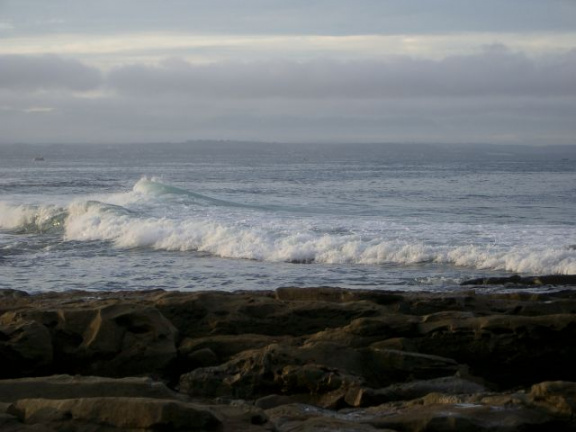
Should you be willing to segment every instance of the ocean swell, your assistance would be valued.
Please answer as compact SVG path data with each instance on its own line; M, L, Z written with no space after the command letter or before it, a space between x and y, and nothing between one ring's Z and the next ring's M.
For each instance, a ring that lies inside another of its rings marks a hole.
M476 269L538 274L576 274L576 249L561 242L570 241L573 231L566 237L563 227L540 227L534 231L531 227L498 225L478 226L421 222L410 223L382 218L344 220L340 217L316 216L302 217L296 213L261 211L163 184L158 179L142 178L130 191L74 201L66 206L48 205L12 205L0 202L0 230L16 234L60 234L64 241L107 241L118 249L140 248L178 252L197 251L224 258L279 262L355 265L415 265L430 263ZM179 201L170 200L173 196L186 198L184 205Z

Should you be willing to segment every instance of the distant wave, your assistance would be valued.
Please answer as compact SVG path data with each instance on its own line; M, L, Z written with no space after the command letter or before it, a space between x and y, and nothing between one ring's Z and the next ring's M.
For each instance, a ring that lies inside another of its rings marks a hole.
M146 197L153 198L172 195L173 196L188 198L188 202L199 205L211 205L227 207L254 208L257 209L267 209L267 207L261 206L243 204L225 200L214 198L198 193L166 184L154 177L143 177L133 186L133 193Z

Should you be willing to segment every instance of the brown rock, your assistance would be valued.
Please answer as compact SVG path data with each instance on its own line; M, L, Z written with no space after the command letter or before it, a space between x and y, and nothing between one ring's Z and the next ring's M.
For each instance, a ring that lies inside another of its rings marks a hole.
M454 375L459 370L459 366L457 362L448 358L432 355L384 349L370 348L366 350L365 378L370 382L372 387L379 387L391 384L397 382L403 382L414 379L425 379L442 377Z
M145 430L194 431L202 431L219 430L222 422L208 408L193 404L170 400L139 398L82 398L78 399L55 400L49 399L22 399L12 405L8 412L18 417L24 424L36 424L60 426L66 426L69 431L70 423L100 425L126 430L133 429Z
M370 432L374 431L385 432L396 432L389 430L377 429L368 424L363 424L352 421L331 417L313 417L306 419L287 420L278 428L278 432L331 432L335 431L344 432Z
M341 303L354 302L366 300L383 305L396 303L404 299L401 295L383 291L373 290L352 290L335 287L313 287L309 288L287 287L282 287L275 290L275 296L278 300L313 302L332 302Z
M331 328L317 333L306 339L309 341L329 341L347 345L353 347L364 347L379 341L383 341L388 339L402 337L413 337L418 335L418 326L420 318L398 314L387 314L383 316L353 319L348 325L338 328Z
M217 355L209 348L203 348L198 350L187 353L185 360L185 364L191 369L202 367L214 366L221 363Z
M444 320L424 320L420 327L421 337L414 339L420 352L452 358L461 363L469 365L472 374L507 387L531 384L552 378L576 379L576 369L572 366L576 355L576 346L565 342L576 338L576 314L531 317L504 315L495 315L484 317L457 317Z
M468 404L458 404L452 405L444 404L404 409L396 413L387 413L383 415L377 415L372 418L367 418L361 422L366 422L378 428L387 428L409 432L422 432L426 431L443 432L480 432L484 431L513 432L518 432L526 430L557 430L558 424L548 416L539 412L519 407L505 408Z
M318 343L297 347L274 344L259 350L245 351L221 366L197 369L180 377L180 391L195 396L203 395L212 397L223 396L255 399L272 393L295 394L304 392L314 394L330 392L358 380L362 370L362 352L341 345L329 343Z
M79 366L80 372L108 376L120 376L158 373L167 367L176 357L176 341L177 331L173 326L157 309L150 307L142 307L126 304L109 306L98 310L97 314L83 334L83 343L78 347L78 355L85 363L85 367Z
M290 396L273 394L274 395L268 395L258 399L254 403L255 406L264 410L274 408L283 405L291 404L296 402L294 398Z
M305 432L311 431L324 432L334 431L351 432L370 432L376 430L373 426L358 422L346 415L339 415L331 411L305 404L290 404L280 406L267 410L266 413L279 432L290 432L294 431ZM379 431L385 432L381 428Z
M242 334L238 335L213 335L194 339L190 338L185 338L181 343L178 349L180 355L184 358L188 358L191 354L200 350L207 349L211 350L216 357L216 364L222 363L228 361L233 356L243 351L262 348L271 344L280 342L287 338L264 335L250 334Z
M353 388L349 390L346 396L346 401L349 405L360 407L378 405L394 401L409 400L420 398L432 393L438 393L452 395L485 393L487 390L483 385L454 376L428 380L414 381L402 384L395 384L385 388L379 389L365 388Z
M467 280L461 283L461 285L516 285L528 287L545 285L562 286L576 286L576 275L550 275L536 276L522 277L518 275L514 275L509 277L496 277Z
M34 398L49 399L67 399L101 397L134 397L168 399L182 399L183 396L171 390L163 383L147 378L132 377L119 379L98 377L88 377L64 375L43 377L0 380L0 402L14 402L20 399Z
M529 395L530 402L537 406L542 407L552 414L572 418L576 417L576 382L569 382L557 381L555 382L545 382L537 384L533 386Z
M34 321L27 320L16 313L10 312L6 312L0 318L0 378L6 377L25 376L29 374L37 374L41 373L51 365L53 358L53 349L49 332L46 327Z

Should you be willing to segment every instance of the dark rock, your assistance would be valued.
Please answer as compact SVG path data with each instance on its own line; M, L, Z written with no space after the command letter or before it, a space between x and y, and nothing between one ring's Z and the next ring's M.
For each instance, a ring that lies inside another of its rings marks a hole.
M292 395L303 393L319 395L341 389L343 399L345 387L357 381L362 374L362 352L340 345L327 343L320 343L299 347L292 347L273 344L259 350L245 351L221 366L197 369L180 377L180 391L193 396L205 395L212 397L223 396L254 399L276 393Z
M29 294L24 291L17 290L11 289L0 289L0 298L18 298L29 297Z
M175 358L177 353L176 342L177 331L172 325L157 309L149 307L136 307L128 304L111 306L100 309L83 334L83 342L79 345L77 354L80 359L84 360L86 366L78 365L80 373L96 374L106 376L121 376L158 373L165 369Z
M414 338L420 352L452 358L460 363L468 365L472 374L507 387L522 385L528 385L545 380L550 377L576 379L576 371L573 367L573 361L576 357L576 347L565 342L576 338L576 315L559 315L531 317L497 315L485 317L424 321L420 326L421 338Z
M9 413L0 414L0 429L84 432L119 430L122 419L110 420L104 410L150 410L153 416L140 430L180 428L182 416L208 414L219 421L205 427L222 431L369 430L385 427L400 431L467 430L483 431L576 430L574 417L576 370L576 290L538 292L478 291L432 293L369 291L321 287L313 289L287 288L275 292L189 293L154 291L89 293L76 291L35 295L4 294L0 307L0 370L5 378L62 373L70 375L0 381L0 399L12 403ZM148 376L157 379L70 377L74 374L97 374L111 377ZM178 378L182 393L178 394L168 389ZM540 283L558 283L562 281L540 277Z
M211 349L207 348L203 348L198 350L187 353L186 358L186 363L189 367L191 369L202 367L214 366L220 363L218 357Z
M287 405L282 405L265 411L269 417L271 422L274 423L278 432L290 432L294 431L303 432L313 431L322 432L336 431L349 432L370 432L376 430L372 425L359 422L347 415L340 415L331 411L305 404L291 404Z
M573 419L576 417L576 382L569 382L557 381L555 382L544 382L533 386L529 395L531 403L547 410L549 413Z
M0 378L11 377L18 377L43 373L52 364L53 356L53 349L49 332L46 327L34 321L27 320L16 313L6 312L0 318Z
M457 362L448 358L425 354L392 350L370 348L366 351L367 355L365 369L367 371L365 376L372 387L379 387L397 382L404 382L408 380L436 378L454 375L459 370L459 366Z
M548 275L523 277L516 275L507 277L498 277L482 278L467 280L460 284L464 286L469 285L475 285L479 286L486 285L511 285L528 286L526 287L547 285L560 286L576 286L576 275Z
M147 378L128 377L119 379L98 377L90 377L62 375L43 377L0 380L0 402L14 402L20 399L25 399L32 396L43 399L67 399L101 397L133 397L167 399L182 399L183 396L171 390L163 383Z
M377 415L365 421L379 429L386 428L402 431L417 432L425 431L444 432L479 432L483 431L514 432L529 430L559 430L557 422L546 414L523 407L513 407L509 408L470 404L440 404L402 409L395 413L387 413L383 415Z
M366 388L354 388L349 390L346 396L346 402L352 406L362 407L382 404L395 401L410 400L420 398L432 393L440 393L445 395L476 394L488 392L485 387L477 383L454 376L420 381L414 381L402 384L395 384L385 388L380 389Z
M382 305L397 303L403 299L402 295L376 290L352 290L335 287L321 287L309 288L287 287L277 288L275 294L277 299L286 301L327 302L346 303L354 301L358 301L367 300Z
M291 404L296 402L294 397L283 395L272 394L272 395L265 396L256 400L254 403L255 406L264 410L274 408L282 405L286 405Z
M216 357L216 362L221 363L227 361L233 356L243 351L262 348L271 344L281 342L287 338L264 335L243 334L239 335L213 335L194 339L190 338L185 338L181 343L178 349L180 356L188 358L190 354L199 350L208 349L212 351Z
M100 425L125 430L135 429L142 430L199 431L221 430L221 421L208 408L194 404L171 400L136 398L82 398L78 399L56 400L52 399L23 399L16 402L9 408L9 412L17 417L22 422L26 424L52 425L57 428L65 427L69 430L71 424L90 425Z

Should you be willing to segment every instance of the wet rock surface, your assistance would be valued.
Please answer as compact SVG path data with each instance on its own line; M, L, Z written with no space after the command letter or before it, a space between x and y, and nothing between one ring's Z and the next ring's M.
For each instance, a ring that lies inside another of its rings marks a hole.
M36 295L0 290L0 430L13 431L252 431L487 431L576 430L576 287L567 286L565 290L552 293L511 292L485 293L481 290L438 294L328 288L284 288L273 291L223 293L213 292L184 293L160 291L91 293L75 291Z

